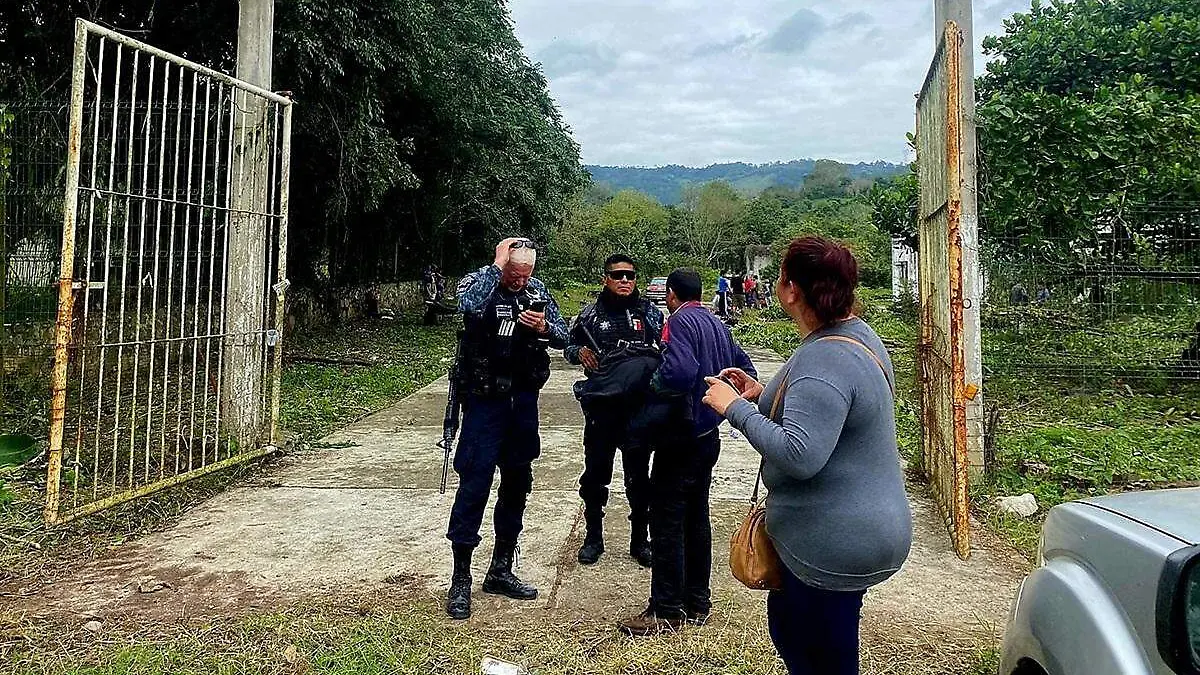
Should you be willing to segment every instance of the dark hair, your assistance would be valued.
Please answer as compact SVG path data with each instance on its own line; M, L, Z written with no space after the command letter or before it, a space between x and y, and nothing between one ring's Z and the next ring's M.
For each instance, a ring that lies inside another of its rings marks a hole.
M605 260L603 269L607 271L614 265L623 263L632 266L636 271L636 264L630 256L620 253L612 254Z
M668 289L674 291L678 299L685 302L700 300L702 296L702 282L698 273L690 268L678 268L669 274L666 285Z
M858 283L858 265L851 251L842 244L819 236L808 236L795 239L789 244L781 264L784 280L797 284L806 302L824 326L846 317L852 310L855 303L855 289Z

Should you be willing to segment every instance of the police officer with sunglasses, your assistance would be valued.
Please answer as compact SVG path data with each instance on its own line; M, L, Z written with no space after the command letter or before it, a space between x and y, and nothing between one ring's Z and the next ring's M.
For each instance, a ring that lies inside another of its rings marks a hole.
M595 303L583 309L572 325L564 355L567 361L584 367L587 379L576 383L575 393L581 404L586 422L584 434L585 466L580 482L579 493L585 504L586 537L577 558L583 564L595 564L604 551L603 523L617 448L621 449L631 524L630 555L645 567L651 565L651 551L648 532L650 449L637 444L628 433L631 419L641 408L649 388L649 381L660 361L659 350L664 319L659 309L638 294L636 267L631 257L617 253L605 260L603 289Z

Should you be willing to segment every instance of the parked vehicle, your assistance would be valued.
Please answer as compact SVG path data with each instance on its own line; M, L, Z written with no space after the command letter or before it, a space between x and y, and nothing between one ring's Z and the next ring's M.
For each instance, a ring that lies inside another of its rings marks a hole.
M1015 601L1002 648L1000 675L1200 675L1200 488L1125 493L1063 504L1050 509L1043 529L1038 567L1022 582Z
M666 285L667 281L667 277L653 277L647 287L645 293L647 299L656 304L665 304L667 293Z

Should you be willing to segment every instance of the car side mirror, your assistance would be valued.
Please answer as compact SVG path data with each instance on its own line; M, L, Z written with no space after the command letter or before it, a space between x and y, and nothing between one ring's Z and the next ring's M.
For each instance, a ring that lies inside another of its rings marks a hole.
M1158 590L1157 615L1158 642L1160 653L1168 666L1181 675L1200 675L1200 545L1179 550L1168 556Z

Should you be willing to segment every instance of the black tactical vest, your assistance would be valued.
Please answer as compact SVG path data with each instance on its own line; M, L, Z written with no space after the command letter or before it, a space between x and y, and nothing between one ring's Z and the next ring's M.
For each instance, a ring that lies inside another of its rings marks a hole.
M603 302L599 301L585 309L580 319L603 354L631 344L655 345L656 340L646 319L650 302L641 298L637 303L627 309L607 307Z
M548 341L537 334L534 330L519 323L517 319L522 312L531 308L535 302L548 300L530 286L516 294L499 286L490 298L481 315L467 314L464 318L463 353L459 382L472 394L483 396L503 396L515 391L536 391L543 387L550 377L549 358L547 353Z

